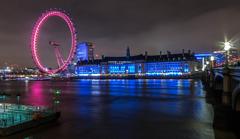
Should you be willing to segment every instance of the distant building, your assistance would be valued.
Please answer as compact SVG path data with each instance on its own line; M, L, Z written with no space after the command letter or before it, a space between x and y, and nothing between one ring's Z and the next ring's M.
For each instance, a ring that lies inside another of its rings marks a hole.
M107 57L103 56L102 59L99 59L91 61L79 61L75 67L75 74L79 76L135 76L139 77L144 76L152 76L150 77L159 76L187 76L193 74L198 71L199 63L193 54L189 52L188 53L172 54L169 52L164 56L160 51L160 55L149 55L145 51L145 55L139 54L141 55L130 56L130 49L127 47L126 56L122 57Z
M196 59L201 63L201 70L204 71L207 65L207 61L210 61L210 57L213 56L213 53L197 53L199 54L195 54Z
M228 62L229 62L228 64L232 66L237 65L239 65L240 55L240 53L238 49L234 47L233 47L229 50L228 55ZM215 67L220 67L224 66L224 65L226 61L226 51L214 51L213 54L215 62L213 63L215 63Z
M76 56L76 60L79 61L87 61L94 60L94 48L93 43L89 42L82 42L77 45Z
M195 54L196 59L200 61L202 61L204 58L206 60L210 58L213 54L214 53L197 53L199 54Z

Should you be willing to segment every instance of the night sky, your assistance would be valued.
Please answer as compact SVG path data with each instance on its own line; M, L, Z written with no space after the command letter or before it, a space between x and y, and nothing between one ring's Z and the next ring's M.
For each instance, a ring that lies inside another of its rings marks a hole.
M224 36L236 39L240 38L240 0L50 0L1 0L0 5L0 66L6 64L17 64L21 66L34 66L29 47L32 27L42 12L51 8L61 8L71 14L78 31L78 41L89 41L95 44L95 53L101 56L103 54L109 56L118 56L125 55L126 47L130 45L131 54L139 54L148 51L149 54L159 54L159 50L165 52L168 50L173 52L180 52L184 49L190 49L196 52L206 52L220 49L218 45L220 41L224 41ZM53 19L45 25L45 30L40 40L45 42L53 37L63 43L69 42L68 37L69 33L64 23L61 20ZM55 62L51 55L47 50L47 46L43 46L41 54L51 62Z

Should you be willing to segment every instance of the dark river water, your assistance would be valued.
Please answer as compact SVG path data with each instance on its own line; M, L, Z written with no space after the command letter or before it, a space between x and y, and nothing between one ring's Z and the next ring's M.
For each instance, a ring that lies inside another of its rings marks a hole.
M205 97L206 93L200 80L163 80L145 79L143 80L87 80L65 81L0 81L0 91L10 94L21 94L20 103L34 105L48 106L52 104L53 92L56 90L61 90L61 102L60 107L62 114L58 122L42 126L7 137L5 138L40 139L48 139L52 138L61 139L70 139L74 138L85 139L139 139L143 138L146 139L196 139L235 138L231 132L219 131L213 128L214 114L213 106L207 102ZM7 101L16 102L16 98L12 98Z

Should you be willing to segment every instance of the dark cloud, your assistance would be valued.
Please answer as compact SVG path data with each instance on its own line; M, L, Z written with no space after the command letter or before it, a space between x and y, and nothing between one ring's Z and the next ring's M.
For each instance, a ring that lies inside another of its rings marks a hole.
M240 28L238 27L240 23L240 0L50 0L26 0L22 1L16 0L2 0L0 6L0 40L1 52L0 65L6 63L15 63L20 65L29 66L33 65L29 48L31 32L34 23L43 11L52 8L58 8L63 9L70 13L76 25L78 32L78 38L80 42L85 40L94 42L96 46L96 53L108 55L121 55L125 54L125 49L129 44L133 54L143 53L145 51L149 51L150 54L157 54L160 50L164 51L168 50L178 52L182 49L191 49L197 52L211 51L217 49L216 45L218 41L222 41L225 35L237 38ZM46 25L46 29L43 31L42 42L43 43L50 39L56 39L60 41L66 40L66 28L58 20L54 20ZM42 55L47 59L53 59L53 56L48 56L51 54L45 47L41 50ZM53 63L54 60L48 62Z

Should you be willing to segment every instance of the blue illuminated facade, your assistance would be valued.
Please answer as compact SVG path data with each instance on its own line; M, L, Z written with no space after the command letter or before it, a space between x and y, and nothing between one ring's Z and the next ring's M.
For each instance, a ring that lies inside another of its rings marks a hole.
M91 75L95 75L100 74L101 68L99 65L86 65L82 66L77 66L75 70L75 74L85 76Z
M174 75L172 76L179 75L188 74L190 71L190 67L188 62L184 62L181 61L177 62L156 62L146 63L145 66L145 70L147 75L154 76L161 75L165 76L170 75Z
M201 53L193 55L195 56L197 60L209 59L213 54L214 53Z
M101 59L96 60L92 61L79 61L75 69L75 74L78 76L125 76L146 77L150 77L177 76L185 76L190 75L198 71L198 67L199 63L195 57L194 55L186 53L182 54L174 54L149 56L145 55L141 55L121 57L104 57Z
M105 69L107 70L109 74L135 74L136 72L135 68L135 64L109 64L108 67L108 69ZM105 73L107 71L103 72Z
M90 75L88 76L95 75L122 75L120 74L128 75L126 74L132 75L136 75L155 76L173 76L190 74L193 70L191 67L191 62L181 61L177 61L179 62L156 62L144 63L138 64L140 63L136 63L128 64L130 63L120 64L114 64L104 65L98 64L100 65L87 65L77 66L74 73L80 76L83 75L85 76Z
M89 60L93 60L94 58L93 48L93 44L89 42L82 42L77 45L76 55L76 59L79 61L80 59L80 61Z

